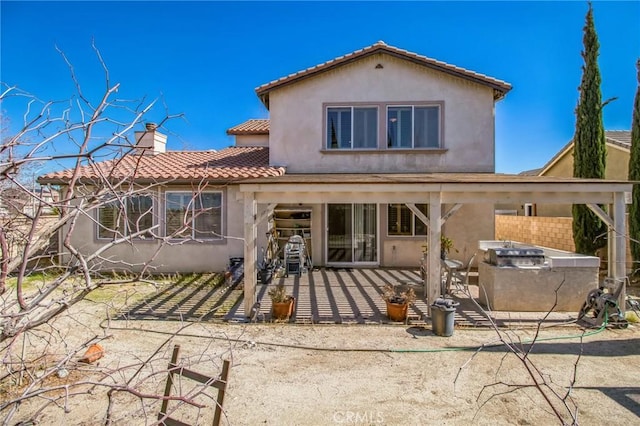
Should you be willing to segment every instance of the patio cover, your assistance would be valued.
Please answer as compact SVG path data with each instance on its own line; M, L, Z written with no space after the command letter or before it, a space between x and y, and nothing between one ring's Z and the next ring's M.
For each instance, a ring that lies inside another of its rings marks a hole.
M404 203L414 210L413 203L429 203L428 272L426 283L428 301L433 301L438 295L440 276L440 240L442 223L462 204L485 203L519 203L530 202L550 204L587 204L609 227L608 244L609 266L608 275L617 282L624 281L625 275L626 232L625 213L625 192L632 191L632 182L622 181L480 173L372 174L286 174L282 176L243 180L238 187L244 198L244 246L245 268L244 291L245 312L249 314L256 301L257 224L264 220L278 203ZM442 204L454 204L453 208L441 216ZM624 307L626 293L624 286L619 299L620 306ZM266 209L258 216L258 204L266 204ZM610 205L608 214L597 205Z

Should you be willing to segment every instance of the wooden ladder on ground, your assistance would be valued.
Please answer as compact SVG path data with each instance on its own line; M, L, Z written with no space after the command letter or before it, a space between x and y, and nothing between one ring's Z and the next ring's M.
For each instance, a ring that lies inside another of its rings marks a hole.
M208 386L216 388L218 392L213 422L213 426L219 426L222 414L222 410L230 366L229 360L224 360L222 371L219 378L207 376L189 369L178 366L177 362L180 350L180 345L175 345L173 351L172 357L168 367L168 375L164 393L164 397L158 419L162 425L173 426L191 426L188 424L167 416L168 405L169 401L168 397L170 396L174 381L174 375L182 376Z

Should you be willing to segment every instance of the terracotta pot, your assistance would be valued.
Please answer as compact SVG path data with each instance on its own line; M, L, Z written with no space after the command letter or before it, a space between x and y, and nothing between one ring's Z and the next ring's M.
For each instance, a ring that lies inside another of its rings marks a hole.
M295 304L295 298L291 297L288 301L284 302L274 302L272 305L272 319L281 320L289 319L293 315Z
M87 363L92 363L103 357L104 353L104 350L102 346L98 344L93 344L88 347L88 349L80 360L80 362Z
M386 300L387 310L387 315L390 320L395 321L405 321L407 316L408 307L408 303L401 304L395 303L391 303Z

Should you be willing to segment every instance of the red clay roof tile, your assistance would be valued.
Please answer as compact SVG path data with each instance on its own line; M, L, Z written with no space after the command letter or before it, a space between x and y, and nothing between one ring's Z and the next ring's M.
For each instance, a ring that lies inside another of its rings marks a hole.
M81 180L95 180L107 177L112 180L134 179L141 181L166 182L175 181L196 181L200 180L215 181L231 181L249 178L254 178L284 175L285 171L283 167L269 167L269 150L265 147L230 147L219 151L171 151L154 155L142 155L130 154L121 158L92 164L81 167L79 176ZM38 178L39 183L63 184L69 180L73 173L72 169L50 173Z
M269 134L269 127L270 123L269 119L250 119L245 122L235 126L227 130L226 133L229 135L260 135Z

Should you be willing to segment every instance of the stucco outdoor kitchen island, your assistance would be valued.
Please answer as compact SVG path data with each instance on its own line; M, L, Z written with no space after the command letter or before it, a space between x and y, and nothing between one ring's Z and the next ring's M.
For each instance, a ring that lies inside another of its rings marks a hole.
M515 242L493 241L480 241L480 249L484 251L484 261L478 262L479 302L491 310L500 311L532 312L561 311L566 312L579 311L589 291L598 287L599 258Z

